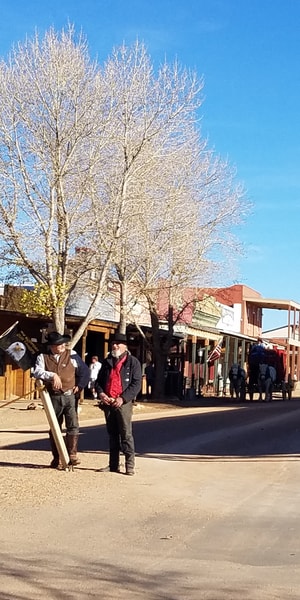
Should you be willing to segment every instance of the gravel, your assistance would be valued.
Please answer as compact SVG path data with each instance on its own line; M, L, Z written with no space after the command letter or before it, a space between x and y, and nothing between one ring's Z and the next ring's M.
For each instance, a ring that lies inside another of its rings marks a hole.
M51 456L47 443L44 450L35 450L33 441L47 439L49 427L45 413L41 404L36 401L34 410L26 409L30 402L20 400L1 408L5 402L0 402L1 443L0 448L0 501L2 509L5 513L7 518L12 517L27 506L41 506L49 503L56 506L63 505L67 502L80 496L83 502L88 493L89 487L99 486L99 474L98 469L107 465L107 453L97 452L80 453L81 465L75 468L73 472L62 472L48 468ZM95 424L104 424L104 416L94 401L85 400L79 407L79 415L80 425L89 422ZM134 418L151 413L168 409L180 409L174 404L143 403L134 405ZM106 485L108 479L102 477L101 486Z

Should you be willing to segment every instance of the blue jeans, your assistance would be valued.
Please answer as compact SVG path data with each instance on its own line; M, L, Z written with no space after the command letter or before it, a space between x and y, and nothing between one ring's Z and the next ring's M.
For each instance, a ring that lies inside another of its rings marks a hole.
M50 394L51 399L53 406L60 427L62 430L63 420L65 417L65 423L66 429L68 434L73 435L78 435L79 429L78 416L76 410L76 402L74 394L72 393L68 395L62 394Z

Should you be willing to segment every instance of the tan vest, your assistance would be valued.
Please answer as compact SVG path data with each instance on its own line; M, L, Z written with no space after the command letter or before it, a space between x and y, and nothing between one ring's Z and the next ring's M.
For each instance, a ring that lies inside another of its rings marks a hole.
M71 361L71 355L70 350L66 350L63 354L59 356L59 360L57 361L53 354L45 354L44 357L45 366L45 370L58 374L61 379L62 383L62 391L64 392L68 390L73 389L75 385L75 368ZM51 383L46 382L46 386L49 391L53 391Z

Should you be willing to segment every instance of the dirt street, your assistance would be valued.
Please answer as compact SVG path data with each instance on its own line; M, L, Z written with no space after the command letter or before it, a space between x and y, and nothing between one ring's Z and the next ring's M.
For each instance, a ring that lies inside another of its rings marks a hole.
M282 402L267 406L246 406L215 403L190 407L143 405L134 408L134 425L138 442L136 477L129 478L122 474L100 473L96 470L107 464L107 441L103 415L91 402L81 405L81 466L68 473L50 470L46 423L42 408L26 411L26 404L1 409L0 488L1 511L0 524L1 557L0 600L86 600L93 598L104 600L275 600L300 600L300 525L298 515L299 445L300 401L288 404Z

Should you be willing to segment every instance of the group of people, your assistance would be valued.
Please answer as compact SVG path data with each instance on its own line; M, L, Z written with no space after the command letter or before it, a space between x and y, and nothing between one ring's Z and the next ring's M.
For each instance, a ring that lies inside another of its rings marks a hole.
M35 378L43 381L45 386L49 393L58 422L61 430L65 419L66 435L65 441L70 460L72 466L80 463L78 452L79 426L77 408L77 400L81 390L88 386L94 397L99 398L99 407L104 411L109 441L109 464L102 471L120 472L120 453L125 455L125 474L131 476L135 474L135 451L132 424L133 401L141 389L142 378L141 365L137 358L131 355L128 349L126 334L115 333L110 342L110 352L101 365L95 355L92 359L93 368L89 368L77 353L73 350L68 349L68 344L71 340L70 335L62 335L55 331L48 334L46 351L41 353L37 357L33 373ZM49 431L50 443L53 457L49 467L62 470L58 451L51 431Z

